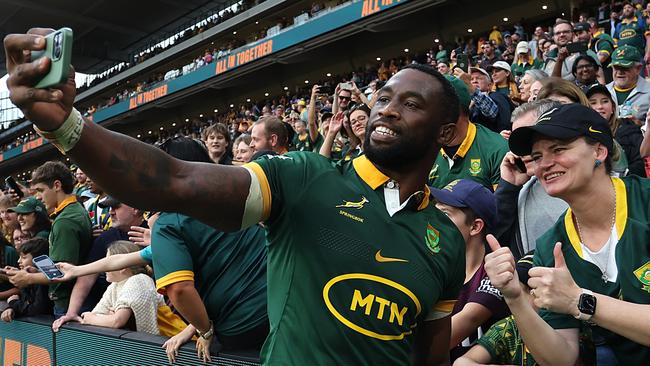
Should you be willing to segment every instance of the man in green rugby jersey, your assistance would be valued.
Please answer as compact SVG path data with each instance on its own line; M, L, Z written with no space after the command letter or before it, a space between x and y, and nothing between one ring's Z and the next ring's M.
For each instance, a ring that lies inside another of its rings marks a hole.
M171 158L156 148L93 124L88 124L72 106L75 93L73 73L67 83L51 90L33 89L34 82L47 72L50 61L32 62L24 56L26 50L42 50L45 46L43 35L51 30L36 29L25 35L10 35L5 38L11 99L47 138L117 199L139 208L187 214L223 230L235 230L264 221L268 230L268 312L271 331L262 351L262 363L269 365L444 365L449 363L450 315L464 279L464 242L454 224L431 204L426 179L440 147L437 141L442 127L457 122L459 108L457 95L448 81L430 66L410 65L392 77L379 92L369 120L365 144L366 156L337 165L316 154L294 152L284 155L263 157L243 167L190 163Z
M494 191L500 179L500 165L505 155L508 151L507 142L502 136L479 124L472 123L469 119L469 115L471 99L469 90L465 82L455 77L448 77L459 98L460 104L460 114L457 122L444 126L440 134L440 141L442 146L429 175L429 184L436 188L441 189L451 182L460 179L471 179L489 188Z

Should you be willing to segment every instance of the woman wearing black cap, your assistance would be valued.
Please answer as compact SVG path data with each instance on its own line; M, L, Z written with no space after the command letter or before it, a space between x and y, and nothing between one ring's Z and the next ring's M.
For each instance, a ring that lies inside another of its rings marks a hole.
M578 329L582 321L595 323L592 328L594 336L603 339L621 365L645 365L650 359L650 319L647 315L650 308L650 236L650 180L634 176L619 178L609 177L613 139L608 124L597 112L578 104L570 104L552 110L541 116L536 125L515 130L509 140L511 151L521 156L531 155L535 165L535 174L548 194L565 200L570 208L548 232L539 239L528 283L536 305L544 309L538 314L525 302L514 266L514 259L508 248L500 248L495 238L488 238L494 253L487 255L485 267L493 284L501 290L515 318L527 346L540 364L574 365L578 357ZM555 349L565 352L548 352Z
M591 87L586 93L588 99L592 109L598 112L601 116L607 120L612 131L615 140L620 144L624 151L628 164L629 174L637 175L642 177L646 177L644 162L640 154L640 147L643 140L643 135L638 125L631 118L619 118L617 114L615 103L609 91L605 86L597 84Z

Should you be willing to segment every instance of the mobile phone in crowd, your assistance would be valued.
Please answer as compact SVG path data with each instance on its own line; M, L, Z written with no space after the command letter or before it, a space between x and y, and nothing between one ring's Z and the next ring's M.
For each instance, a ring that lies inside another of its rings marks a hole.
M343 82L339 84L341 90L352 90L353 88L352 83L350 82Z
M467 54L461 54L457 55L457 64L456 66L460 68L463 72L468 73L469 71L469 58Z
M515 157L514 161L516 169L521 173L527 173L527 169L525 164L522 159L523 158L517 157Z
M16 195L20 198L22 199L24 195L24 194L13 177L10 176L5 178L5 184L7 189L9 189L13 190Z
M319 87L319 94L328 95L332 93L331 87L330 86L326 86L324 85Z
M575 53L579 53L586 52L588 48L588 46L587 42L583 41L578 41L580 42L575 42L567 44L566 47L568 52L572 54Z
M44 273L49 280L64 277L64 274L58 269L53 261L46 255L42 255L35 258L33 258L33 262L36 267L43 273Z
M71 59L73 40L73 31L69 28L62 28L45 36L46 46L43 51L31 51L31 60L35 61L46 56L51 59L51 64L50 71L34 86L37 88L47 88L64 83L67 79L69 74Z

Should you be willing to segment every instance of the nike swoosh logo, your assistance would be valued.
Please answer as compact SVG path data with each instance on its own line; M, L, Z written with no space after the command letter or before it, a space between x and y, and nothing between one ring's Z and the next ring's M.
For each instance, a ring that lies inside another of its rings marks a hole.
M601 133L602 135L602 132L594 129L590 126L588 130L589 130L589 132L597 133Z
M408 262L408 260L397 258L385 257L381 255L381 250L379 250L375 255L375 260L378 262L384 263L391 262Z

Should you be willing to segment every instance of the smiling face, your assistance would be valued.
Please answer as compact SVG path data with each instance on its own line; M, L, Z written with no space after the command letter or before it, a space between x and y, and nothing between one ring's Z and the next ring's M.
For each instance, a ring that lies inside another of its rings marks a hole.
M641 69L641 65L637 65L630 67L624 67L616 65L612 67L613 69L613 75L615 86L619 88L624 89L630 88L636 84L638 80L640 73Z
M29 253L20 253L18 261L18 264L21 269L23 269L30 266L33 266L33 255Z
M13 235L12 235L14 246L16 249L18 251L22 245L26 240L30 239L30 236L26 233L23 232L20 228L16 228L13 232Z
M543 85L539 80L534 82L533 82L530 87L530 96L528 100L528 102L530 102L536 100L539 93L539 92L543 86Z
M236 161L245 162L249 162L251 159L254 153L253 149L243 141L240 141L237 150L237 154L235 155L235 159Z
M368 116L365 111L361 110L354 110L350 115L350 124L353 132L361 141L365 140L366 129L368 118Z
M594 172L594 162L598 158L604 161L606 156L602 157L602 145L598 144L594 146L588 144L584 138L578 138L571 141L545 138L541 137L534 142L531 155L533 160L535 175L539 180L545 190L550 196L563 198L577 192L583 191L593 178ZM601 145L601 149L596 148Z
M220 133L210 133L207 137L205 142L208 149L211 155L216 156L221 156L225 152L227 147L227 143L226 139L224 135Z
M24 232L28 232L32 230L36 221L36 213L32 212L33 213L22 214L18 214L18 222L22 231Z
M579 82L585 85L593 84L596 80L596 76L597 70L596 66L588 60L580 59L576 67L576 77Z
M609 120L612 115L614 111L614 106L612 100L607 96L601 93L596 93L589 97L589 100L591 108L598 112L604 119Z
M15 212L11 211L7 211L8 208L0 208L0 219L2 219L2 222L6 227L11 229L19 226L17 219L17 215Z
M572 41L573 35L572 28L570 24L566 23L562 23L556 25L553 29L554 34L553 37L555 44L561 47L565 46Z
M405 162L418 161L429 158L441 147L437 141L441 125L456 122L443 119L457 117L448 108L441 82L433 76L415 69L404 69L392 77L378 93L377 100L371 112L365 138L364 149L368 158L373 162L388 168L403 169Z

